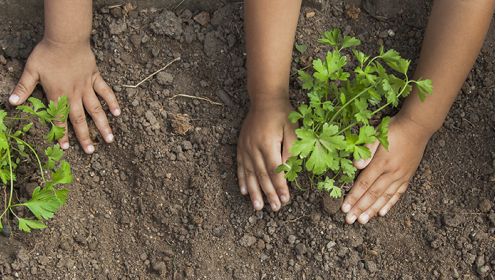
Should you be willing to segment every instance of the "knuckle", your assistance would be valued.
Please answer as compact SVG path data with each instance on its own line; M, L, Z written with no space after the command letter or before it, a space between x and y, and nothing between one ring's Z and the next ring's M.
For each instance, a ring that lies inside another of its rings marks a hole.
M371 184L366 180L361 180L357 183L357 187L363 191L367 191L370 188Z
M25 96L29 94L27 87L23 84L22 83L18 83L15 87L15 90L21 95Z
M247 178L255 176L255 174L253 170L246 168L245 169L245 175Z
M381 194L374 190L369 190L367 193L368 197L369 197L373 200L371 201L375 201L379 199L380 195Z
M84 115L84 114L80 115L79 115L73 118L71 118L71 120L72 124L78 126L76 125L80 125L86 123L86 119Z
M90 110L91 115L98 115L103 113L103 109L101 105L102 104L97 104L99 105L94 106L91 111Z
M256 172L256 175L259 181L262 181L268 177L269 177L268 173L260 171L261 172Z
M382 195L387 202L391 200L394 195L393 193L386 192Z

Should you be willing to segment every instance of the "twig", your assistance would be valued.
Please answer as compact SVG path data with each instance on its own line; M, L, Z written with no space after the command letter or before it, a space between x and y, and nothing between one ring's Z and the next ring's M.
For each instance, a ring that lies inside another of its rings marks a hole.
M118 4L116 5L108 6L109 9L118 8L116 7L120 7L124 4Z
M173 9L175 10L186 1L184 0L183 0Z
M174 252L174 261L173 259L174 271L176 272L177 270L175 261L176 259L177 254L176 253L175 247L167 240L166 241L172 248Z
M30 251L28 255L31 255L36 249L39 243L36 243L34 248L32 248L34 249Z
M179 56L178 58L176 58L172 61L167 64L167 65L153 73L137 84L135 85L123 85L123 87L133 88L137 88L138 87L143 83L158 73L164 70L168 67L173 63L181 59Z
M185 97L189 98L202 100L207 101L211 104L214 105L223 105L220 103L214 102L209 99L205 97L198 97L182 94L178 94L168 99L172 99L176 97Z
M291 222L291 223L296 221L304 217L310 216L308 215L304 215L302 216L301 216L295 219L291 220L284 221L287 222L285 223Z

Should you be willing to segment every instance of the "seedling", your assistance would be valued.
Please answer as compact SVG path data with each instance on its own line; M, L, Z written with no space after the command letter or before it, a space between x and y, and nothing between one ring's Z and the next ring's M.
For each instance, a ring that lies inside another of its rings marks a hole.
M303 54L307 49L307 45L302 44L302 45L295 44L295 47L297 51L301 54ZM300 57L301 56L299 56L294 59L294 62L299 63Z
M56 211L66 202L68 190L66 189L57 190L53 187L58 184L70 184L74 175L70 175L70 165L64 159L61 163L61 166L51 173L52 181L45 180L44 174L44 170L54 170L56 163L60 161L63 153L58 143L53 147L48 147L44 152L49 159L43 167L38 154L32 146L18 137L25 135L34 123L29 123L13 133L13 127L18 121L27 120L35 116L39 118L42 124L51 123L52 125L50 132L45 137L49 143L54 139L59 139L64 136L65 128L53 125L53 120L66 121L70 107L65 95L59 98L56 105L53 101L50 101L48 108L38 99L32 97L28 99L32 103L33 107L22 105L17 107L18 111L15 117L7 117L7 112L0 110L0 177L4 185L10 188L10 195L5 198L5 208L3 212L0 216L0 221L3 216L10 212L18 219L19 229L24 231L31 232L31 228L36 229L46 228L46 226L38 220L53 218ZM44 185L43 187L38 186L34 191L31 199L24 203L12 204L13 190L14 182L16 178L14 171L21 161L21 157L27 158L31 157L26 151L26 147L32 152L38 163ZM26 218L19 217L12 209L18 206L26 206L34 215L34 217ZM20 111L27 113L29 117L19 117ZM0 231L3 230L3 226L0 222Z
M302 88L308 90L309 105L303 104L289 114L288 119L293 123L302 120L302 126L295 131L299 139L295 141L289 151L293 156L277 168L276 173L285 172L285 178L290 181L295 181L297 186L303 190L296 179L304 167L310 174L310 182L320 190L330 191L330 196L336 198L341 197L341 184L348 183L355 179L356 170L351 160L368 159L372 156L369 148L363 145L378 140L387 151L389 143L387 138L389 117L383 118L377 129L369 124L370 118L389 105L397 108L399 98L408 96L412 89L412 83L416 84L420 100L424 101L427 94L433 94L431 80L411 80L406 76L410 61L401 58L398 52L391 49L385 52L382 44L379 56L370 59L368 55L354 49L352 51L360 66L356 67L353 74L344 71L343 67L347 64L346 57L341 55L341 51L345 48L361 45L361 41L353 37L345 36L340 40L340 29L322 33L323 37L318 42L336 47L333 52L328 52L325 61L317 60L313 61L314 75L298 70L299 79L303 81ZM399 78L392 74L388 74L380 61L385 62L389 67L403 75L405 78ZM351 128L359 125L359 134L351 133Z

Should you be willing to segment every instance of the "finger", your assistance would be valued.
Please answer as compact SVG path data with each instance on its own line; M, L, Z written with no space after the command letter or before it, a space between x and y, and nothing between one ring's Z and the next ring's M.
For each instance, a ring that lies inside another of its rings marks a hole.
M294 141L298 140L298 138L296 134L295 133L295 129L297 129L297 125L295 123L294 125L284 129L283 149L282 150L282 161L285 163L288 158L292 156L294 156L290 153L290 149L292 146Z
M92 89L90 89L91 91L84 95L83 100L84 106L88 112L91 116L95 124L100 132L107 143L111 143L114 138L106 116L104 111L99 100L94 93Z
M68 128L67 121L63 122L57 120L53 120L53 125L60 127L64 127L65 128L64 135L62 138L58 139L58 142L61 148L65 150L67 150L69 147L68 132Z
M280 201L284 203L289 202L289 192L288 188L287 183L284 177L284 173L282 172L278 174L275 172L277 168L282 162L282 156L280 152L280 146L277 148L267 150L269 151L262 152L264 156L264 162L266 163L267 169L269 173L269 178L275 190Z
M382 195L366 210L360 215L359 216L358 220L361 224L365 224L366 223L379 211L395 196L401 184L398 181L389 186ZM358 206L357 204L356 207Z
M379 147L380 143L378 140L374 140L376 141L373 143L367 143L363 145L369 148L371 153L371 157L368 159L360 159L359 161L353 160L353 164L356 168L361 169L363 169L367 167L373 158L378 147Z
M387 214L391 208L392 206L396 204L400 197L406 190L408 186L409 182L402 184L395 194L388 202L384 207L383 206L379 212L379 215L383 216Z
M363 170L363 171L359 176L351 189L349 193L344 200L341 209L344 213L348 213L365 192L367 192L377 179L384 172L379 168L373 168L373 167L381 164L374 164Z
M30 70L28 65L24 70L22 75L20 79L12 93L9 98L9 102L13 105L18 105L22 103L30 96L39 80L39 75L36 73Z
M244 162L240 148L239 144L238 146L237 151L237 170L238 182L240 190L243 195L247 195L248 193L246 185L246 178L245 173Z
M388 187L394 184L394 180L391 180L389 176L380 176L367 190L364 194L362 194L353 206L346 216L346 221L350 224L354 223L358 217L360 217L362 213L369 209L385 192Z
M253 206L256 210L261 210L264 204L262 196L261 191L255 171L255 169L253 165L250 156L244 152L243 156L244 162L244 168L246 183L246 187L251 199Z
M253 163L256 176L258 182L267 198L273 211L278 211L280 207L280 201L276 190L272 182L271 178L270 173L267 168L265 161L265 157L261 151L256 151L250 155L253 155L251 159ZM268 149L269 150L276 150L275 146L274 148ZM279 160L281 160L280 157L279 155Z
M114 116L119 116L121 112L120 109L119 105L114 93L101 76L99 72L94 80L93 87L94 91L96 91L105 101L108 105L111 112Z
M73 126L76 136L83 149L85 153L89 154L93 153L95 149L91 140L90 137L84 110L82 104L78 103L71 103L71 109L69 113L69 117Z

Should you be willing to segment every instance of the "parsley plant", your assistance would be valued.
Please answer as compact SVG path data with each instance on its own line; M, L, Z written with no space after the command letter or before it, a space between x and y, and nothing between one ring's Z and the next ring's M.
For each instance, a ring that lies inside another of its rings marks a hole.
M291 157L277 168L276 173L285 172L285 179L296 182L297 186L301 189L296 179L304 167L311 175L310 180L318 189L330 192L330 196L336 198L341 196L340 184L348 183L355 179L356 170L351 160L367 159L371 157L371 152L364 144L379 140L382 146L388 150L388 141L387 137L389 117L384 118L377 128L370 126L369 119L375 114L390 105L397 108L399 97L406 97L412 90L412 83L416 84L420 100L424 101L427 94L433 94L431 80L410 80L406 74L411 60L402 59L397 51L391 50L385 52L382 45L378 56L371 59L368 55L354 49L352 51L360 65L354 71L353 80L350 73L344 71L343 67L347 64L345 55L341 55L342 49L359 45L361 41L353 37L345 36L340 40L340 29L322 33L323 37L318 42L336 47L333 52L328 52L325 61L313 60L314 75L299 70L299 80L304 82L302 88L308 90L309 105L305 104L289 114L288 119L293 123L302 120L302 127L296 130L299 140L295 141L290 149ZM403 78L388 74L381 62L385 62L390 68L402 74ZM351 133L351 127L359 125L359 134ZM334 82L340 80L340 87Z
M28 100L34 105L31 107L23 105L17 106L18 112L15 117L8 117L4 110L0 110L0 178L5 187L10 187L10 195L5 198L6 203L4 211L0 216L0 221L2 217L10 212L17 218L20 230L30 232L31 228L36 229L46 228L46 226L38 220L53 218L56 211L66 202L68 190L64 189L58 190L53 187L57 184L70 184L74 175L70 175L70 165L64 159L61 163L61 167L55 169L55 164L63 157L63 152L58 143L53 147L48 147L44 152L48 159L45 165L42 166L40 159L33 146L27 143L20 138L30 129L33 124L32 122L26 125L20 130L14 131L13 127L16 121L27 120L34 116L38 117L44 126L47 122L52 124L50 132L45 137L48 142L63 137L65 131L65 127L58 127L53 124L55 120L64 121L67 119L70 106L65 95L59 98L56 105L53 101L50 101L48 108L38 99L32 97ZM14 171L20 162L22 157L28 158L30 156L26 152L26 147L31 151L36 159L40 169L44 187L38 186L34 191L31 199L24 203L12 204L13 188L14 182L16 178ZM13 208L18 206L26 206L34 215L34 217L26 218L22 218L16 215ZM54 170L51 181L46 181L44 175L44 170ZM21 110L30 116L23 118L18 117ZM3 224L0 222L0 231L3 230Z

